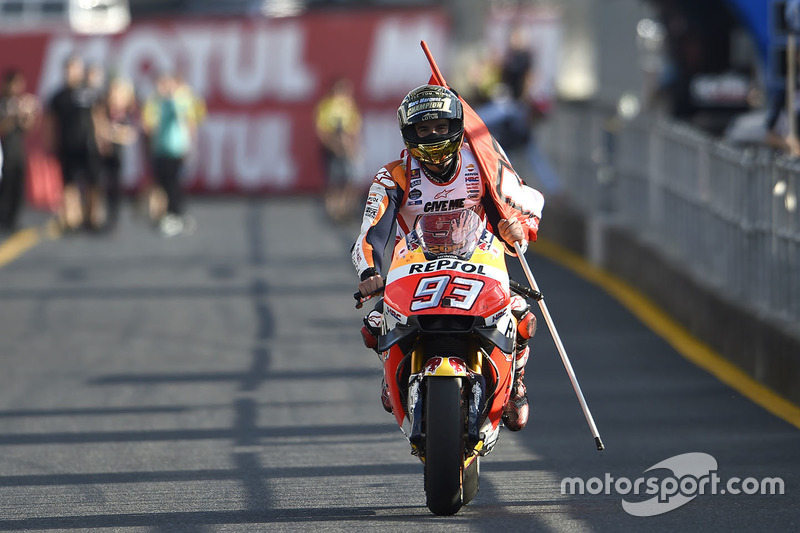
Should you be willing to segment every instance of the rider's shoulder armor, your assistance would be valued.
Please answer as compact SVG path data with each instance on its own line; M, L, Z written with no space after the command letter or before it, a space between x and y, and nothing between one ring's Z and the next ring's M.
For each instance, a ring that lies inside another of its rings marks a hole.
M397 160L383 166L376 174L372 182L379 184L388 190L394 189L398 187L402 190L407 190L407 184L406 167L403 160Z

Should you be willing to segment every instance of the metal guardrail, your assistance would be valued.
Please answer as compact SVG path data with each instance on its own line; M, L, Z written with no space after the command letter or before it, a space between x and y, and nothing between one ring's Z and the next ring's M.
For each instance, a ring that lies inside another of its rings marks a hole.
M564 106L551 116L536 137L560 177L565 193L576 206L588 215L602 216L657 247L674 264L682 265L696 280L733 298L757 313L800 328L800 161L779 157L766 150L733 147L712 138L686 125L645 115L629 122L584 106Z

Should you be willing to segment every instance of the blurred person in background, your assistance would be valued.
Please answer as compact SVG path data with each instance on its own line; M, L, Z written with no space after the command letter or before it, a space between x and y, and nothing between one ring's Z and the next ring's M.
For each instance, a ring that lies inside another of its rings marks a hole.
M62 206L59 213L59 222L64 230L73 231L78 229L85 223L83 195L95 185L98 174L98 159L96 155L96 141L94 133L93 113L96 102L97 92L85 84L85 64L81 58L73 55L66 60L64 67L64 84L49 100L45 123L45 147L59 159L63 183Z
M800 0L788 0L785 4L783 13L785 21L793 39L787 41L787 47L794 43L794 50L787 49L787 73L785 83L778 88L773 89L769 96L767 117L765 123L767 131L765 141L767 145L787 153L793 157L800 157L800 125L798 121L800 117L800 89L798 89L798 75L800 64L800 48L796 43L797 36L800 32ZM794 89L794 101L788 101L789 93L793 83ZM794 67L789 63L794 55ZM788 115L793 112L793 117Z
M785 106L786 92L783 90L773 92L770 96L769 99L767 116L765 120L765 130L766 130L764 142L769 147L791 156L796 157L800 156L800 142L798 128L795 128L795 132L790 132L785 112ZM795 112L795 124L800 118L800 113Z
M533 111L530 98L532 84L534 59L524 28L519 27L512 30L506 51L495 68L497 74L492 77L494 84L489 89L489 101L476 110L492 134L505 149L510 151L527 144L531 134Z
M92 104L92 135L89 144L88 156L90 160L83 195L84 223L87 228L93 230L102 230L106 217L105 210L104 185L102 181L102 165L103 161L98 143L97 126L102 114L102 106L106 91L106 72L103 66L97 63L91 63L86 69L84 85Z
M192 148L196 134L195 103L181 87L175 76L169 73L159 75L156 85L156 94L147 101L142 112L142 127L149 139L152 170L157 184L163 190L166 197L166 212L158 221L158 228L162 235L169 237L177 235L190 229L193 224L192 219L185 217L184 196L181 181L184 163Z
M95 99L99 99L105 91L106 75L104 67L98 63L91 63L86 67L84 84L88 90L94 93Z
M316 109L316 131L321 147L325 173L325 185L324 200L326 212L334 222L343 222L355 215L356 197L358 193L355 183L357 178L361 153L361 134L362 120L360 111L354 98L354 90L352 81L346 78L340 78L335 81L330 90L319 102Z
M764 141L767 146L778 151L794 157L800 156L800 87L795 89L795 99L793 103L794 111L794 131L790 131L789 111L787 103L789 81L787 76L786 83L771 88L767 95L767 113L764 121L765 133ZM796 63L795 72L800 71L800 53L795 52ZM799 83L795 80L796 88Z
M181 75L176 75L177 87L175 91L176 99L189 102L195 131L205 118L207 114L207 107L204 98L194 91ZM147 215L151 221L157 223L167 214L167 197L163 188L154 180L145 188L141 199L146 207ZM141 144L145 154L145 160L152 161L150 139L147 131L143 131L145 142Z
M4 158L0 167L3 178L0 182L0 231L12 231L16 228L20 209L24 198L25 182L27 163L25 138L34 125L40 112L40 107L36 98L31 94L26 92L26 81L22 73L16 69L11 69L4 74L0 91L0 139L5 151Z
M115 77L110 81L107 92L96 108L95 119L95 128L98 148L101 159L101 178L102 186L105 191L106 214L103 228L107 231L113 231L117 225L121 200L121 173L124 148L135 143L138 137L138 132L135 124L136 102L133 85L125 79Z
M495 75L490 77L494 84L489 86L489 101L475 109L491 133L516 162L524 161L528 165L527 174L534 176L538 183L549 194L558 194L561 190L560 179L537 144L534 133L534 129L543 116L540 104L534 99L533 90L535 75L535 58L531 47L526 26L517 26L511 31L505 52L495 68ZM519 151L520 157L513 157Z
M207 112L207 106L203 97L195 91L192 88L183 76L176 75L177 88L176 91L178 98L184 99L188 99L191 105L191 111L193 115L193 121L196 128L205 119Z

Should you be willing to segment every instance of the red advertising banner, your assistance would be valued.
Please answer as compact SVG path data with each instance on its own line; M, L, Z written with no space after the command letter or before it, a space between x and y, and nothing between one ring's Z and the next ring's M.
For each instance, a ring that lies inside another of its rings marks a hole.
M319 191L323 184L321 159L314 127L314 107L335 79L344 76L354 81L357 99L363 115L363 178L365 185L381 165L398 157L402 144L394 115L401 99L411 89L427 81L429 70L418 43L427 41L443 65L447 65L447 20L443 10L429 8L409 10L333 11L283 19L251 18L194 19L186 18L134 24L124 33L112 36L80 36L68 31L33 34L0 34L0 71L19 67L44 104L62 83L62 66L68 55L77 53L88 62L104 65L108 72L132 80L141 100L152 94L155 76L162 71L178 72L205 101L208 113L200 126L197 144L188 164L185 185L194 192L298 193ZM124 181L128 189L137 186L150 172L141 146L134 146L126 154Z

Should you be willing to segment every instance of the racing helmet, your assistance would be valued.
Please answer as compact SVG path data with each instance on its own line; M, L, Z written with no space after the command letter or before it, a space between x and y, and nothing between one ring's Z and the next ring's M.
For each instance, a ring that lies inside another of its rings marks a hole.
M457 95L447 88L436 85L423 85L410 91L403 100L397 112L398 120L404 142L411 155L421 162L436 165L444 165L458 153L462 145L464 133L463 112L462 105ZM415 125L425 120L448 119L449 127L447 134L433 133L423 138L417 135Z

